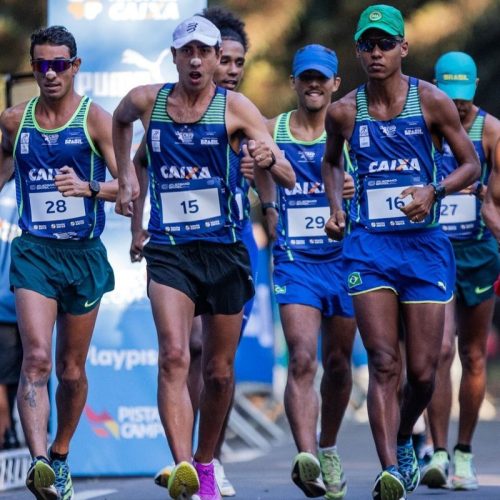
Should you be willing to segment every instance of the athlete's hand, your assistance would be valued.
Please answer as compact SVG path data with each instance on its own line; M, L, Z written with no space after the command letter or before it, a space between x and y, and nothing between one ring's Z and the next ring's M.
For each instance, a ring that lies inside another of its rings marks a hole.
M133 214L133 198L134 192L133 187L131 183L124 184L119 184L115 207L115 212L119 214L130 218Z
M141 228L140 230L132 232L132 239L130 249L130 258L132 263L141 261L143 257L143 248L146 242L150 236L147 230Z
M334 211L326 223L324 229L328 237L334 240L338 241L342 240L344 236L345 224L345 212L341 210L337 210L339 211Z
M427 185L422 187L418 187L414 186L404 189L399 196L400 200L409 196L413 199L405 204L406 205L400 209L412 222L421 222L430 212L435 200L434 189L431 185Z
M245 144L243 144L241 149L242 149L243 156L240 161L240 170L242 174L249 183L253 183L254 177L254 170L255 162L248 150L248 146Z
M65 197L90 197L91 193L88 181L84 181L79 178L75 172L74 169L68 166L64 166L59 169L59 173L55 177L55 184L57 188L62 194Z
M352 176L346 172L344 172L344 180L343 193L342 195L344 199L352 199L354 196L355 192L354 181Z
M277 237L277 230L276 230L278 222L278 218L279 218L277 209L271 208L267 208L266 211L265 219L268 236L271 241L275 241Z
M255 161L255 163L259 168L266 169L274 162L276 161L272 152L268 145L263 141L248 140L248 151L250 155Z

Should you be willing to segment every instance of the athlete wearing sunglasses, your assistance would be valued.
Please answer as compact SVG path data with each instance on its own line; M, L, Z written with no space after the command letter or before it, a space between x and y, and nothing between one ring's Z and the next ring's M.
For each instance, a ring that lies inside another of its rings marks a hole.
M64 58L53 59L49 60L41 59L32 60L31 63L33 71L44 74L44 75L51 69L56 73L60 73L65 71L69 69L77 59L77 55L68 59Z
M473 183L480 173L478 158L473 146L461 124L453 102L433 85L401 73L402 59L408 55L408 43L404 38L404 21L400 11L388 5L372 5L361 14L355 35L358 57L367 77L367 82L329 106L325 122L327 137L322 169L331 177L325 185L332 214L325 227L329 236L336 240L342 238L347 222L341 203L344 178L342 155L345 140L349 143L350 159L356 167L354 171L356 191L350 210L351 231L344 240L343 251L349 292L353 297L356 319L369 358L370 372L368 395L368 415L382 471L375 480L372 496L385 500L399 500L418 487L420 473L411 438L414 424L431 399L444 326L445 304L452 299L455 277L453 250L446 234L436 225L443 196L463 189ZM406 375L404 396L401 405L397 395L403 363L398 342L398 319L401 311L403 320L406 346ZM459 166L446 178L434 149L442 144L445 139ZM391 203L397 199L400 207ZM400 158L411 159L409 164Z
M403 42L403 39L399 37L389 37L375 37L365 38L358 40L357 45L358 50L365 52L372 52L377 46L381 51L386 52L392 50L399 44Z

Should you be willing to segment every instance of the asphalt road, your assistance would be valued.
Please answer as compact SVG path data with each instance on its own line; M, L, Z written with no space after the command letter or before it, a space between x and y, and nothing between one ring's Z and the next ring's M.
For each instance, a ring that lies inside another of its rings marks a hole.
M290 480L290 465L296 451L290 437L284 443L274 447L270 453L249 461L225 463L226 473L236 488L238 500L299 500L305 498L301 491ZM438 500L500 499L500 420L487 422L482 420L479 424L473 444L473 449L481 487L476 492L458 492L446 490L430 490L422 485L411 495L411 499L430 498ZM368 425L346 420L342 429L338 444L348 482L347 499L370 499L372 484L379 470L379 465ZM164 500L169 498L166 490L155 485L151 478L122 477L116 478L75 479L75 500L103 499L116 500ZM17 500L33 498L26 488L0 493L0 500ZM453 423L450 430L450 444L453 445L457 427Z

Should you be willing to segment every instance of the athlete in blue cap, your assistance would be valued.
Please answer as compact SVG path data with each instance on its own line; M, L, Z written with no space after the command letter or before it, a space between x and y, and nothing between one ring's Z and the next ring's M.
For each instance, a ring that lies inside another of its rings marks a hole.
M473 103L478 81L476 65L472 57L462 52L448 52L438 59L435 66L435 84L455 102L462 124L474 146L481 164L481 175L479 180L459 193L445 197L442 202L440 223L452 242L456 263L456 280L454 300L446 306L444 336L436 378L436 388L428 410L429 421L434 447L434 453L430 462L422 471L422 483L434 488L447 486L450 460L447 450L447 442L452 395L450 370L455 353L455 335L458 335L458 347L462 370L459 394L460 411L457 443L453 453L454 472L450 479L451 488L462 490L473 490L479 488L473 461L471 444L486 386L486 343L492 320L495 298L492 286L500 270L497 241L488 229L480 213L495 155L495 148L500 136L500 122ZM446 142L443 148L443 175L449 175L457 166L457 161Z
M268 128L280 148L292 164L297 179L293 188L278 187L278 203L273 205L274 197L267 199L260 193L269 225L276 238L273 247L274 269L274 291L289 352L289 366L284 398L286 412L298 452L292 463L292 479L308 497L325 496L329 500L344 498L347 486L336 445L337 437L352 387L351 356L355 330L352 301L347 292L341 243L330 240L324 233L324 226L330 214L321 172L321 165L326 139L324 123L327 108L340 84L337 56L334 51L320 45L307 45L296 52L293 62L291 83L298 100L298 108L279 115L268 122ZM319 400L314 388L314 380L317 369L317 346L320 331L322 334L321 356L324 369L321 385L321 429L318 442L316 431L319 412ZM345 196L353 193L352 178L347 174Z

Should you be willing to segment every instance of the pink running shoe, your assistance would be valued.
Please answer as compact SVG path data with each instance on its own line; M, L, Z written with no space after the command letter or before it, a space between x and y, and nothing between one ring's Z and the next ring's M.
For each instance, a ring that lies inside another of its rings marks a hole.
M197 493L199 500L222 500L216 481L215 476L214 464L213 462L207 465L202 464L197 462L198 461L193 460L193 464L198 474L199 479L200 483L200 487L198 493Z

